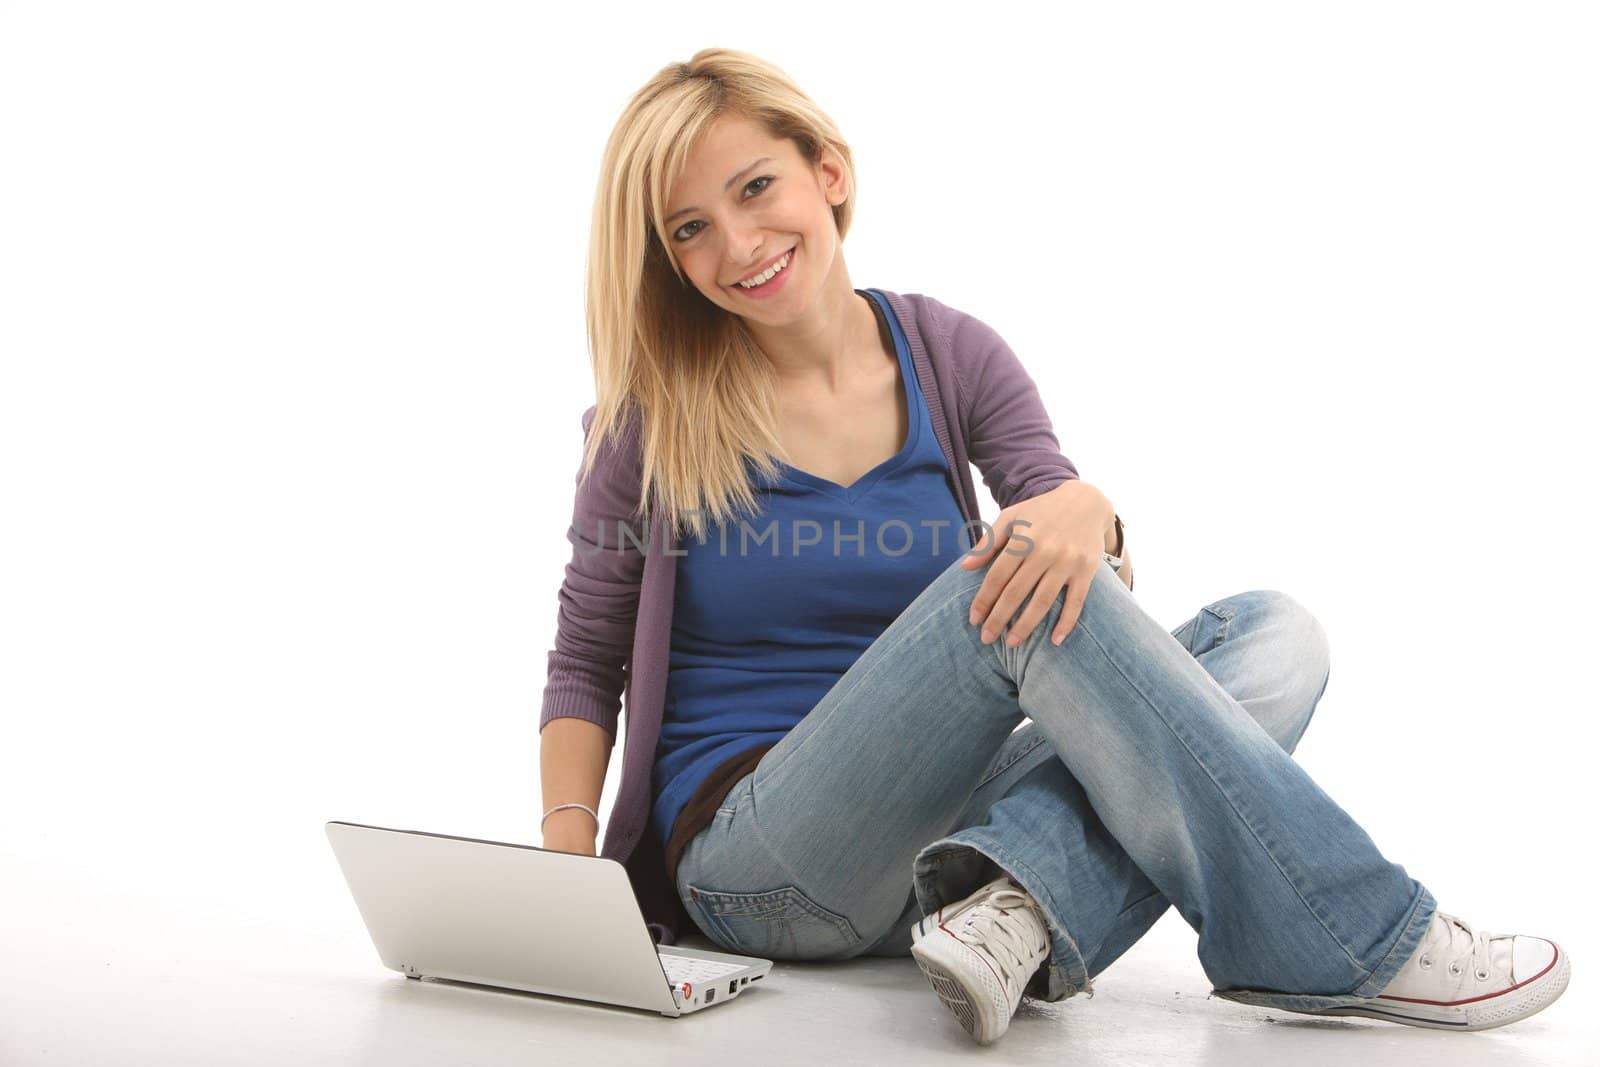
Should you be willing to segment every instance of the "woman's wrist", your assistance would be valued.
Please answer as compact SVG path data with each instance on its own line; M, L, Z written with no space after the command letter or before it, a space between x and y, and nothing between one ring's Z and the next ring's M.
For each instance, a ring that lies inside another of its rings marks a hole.
M584 851L592 853L598 837L596 822L586 812L576 809L556 811L543 821L542 836L544 847L567 851Z
M570 823L558 824L555 819L551 819L542 835L542 847L552 850L592 855L597 853L598 834L594 831L592 819L587 827Z
M554 831L567 835L586 832L592 836L598 833L598 816L593 809L576 802L553 807L544 814L541 821L541 832L548 833Z

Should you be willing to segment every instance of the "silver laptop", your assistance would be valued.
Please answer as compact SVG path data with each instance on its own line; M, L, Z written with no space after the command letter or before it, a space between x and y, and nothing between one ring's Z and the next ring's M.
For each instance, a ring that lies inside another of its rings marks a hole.
M730 1001L769 974L771 960L680 946L657 946L650 934L623 865L615 860L523 845L330 821L325 830L383 965L413 978L431 977L654 1011L671 1018Z

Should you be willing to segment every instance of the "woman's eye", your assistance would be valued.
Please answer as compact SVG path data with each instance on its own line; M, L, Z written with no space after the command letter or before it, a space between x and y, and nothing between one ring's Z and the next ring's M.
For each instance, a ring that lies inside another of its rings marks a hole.
M697 229L686 234L684 231L690 227L700 225L696 219L679 228L674 234L674 239L678 241L687 240L699 232ZM759 183L768 183L755 190L754 195L758 195L766 189L774 179L772 176L763 176L748 182L745 188L747 192Z

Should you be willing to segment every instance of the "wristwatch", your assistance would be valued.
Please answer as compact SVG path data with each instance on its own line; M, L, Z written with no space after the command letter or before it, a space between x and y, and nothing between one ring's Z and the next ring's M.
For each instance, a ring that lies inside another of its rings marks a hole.
M1125 542L1123 524L1119 514L1114 513L1114 520L1117 533L1117 541L1114 553L1102 552L1102 559L1110 565L1114 573L1119 572L1123 562L1122 554Z

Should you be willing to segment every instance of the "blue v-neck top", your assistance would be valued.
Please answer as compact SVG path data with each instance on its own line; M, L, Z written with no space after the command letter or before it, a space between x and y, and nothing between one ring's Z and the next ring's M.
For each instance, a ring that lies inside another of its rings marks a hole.
M775 480L752 475L760 512L726 524L709 523L705 541L686 537L677 563L668 678L652 783L654 830L665 846L680 812L713 769L751 748L775 744L794 727L918 594L966 549L962 514L948 478L949 465L935 435L904 332L886 298L867 289L889 326L907 404L909 431L900 450L847 487L783 463Z

